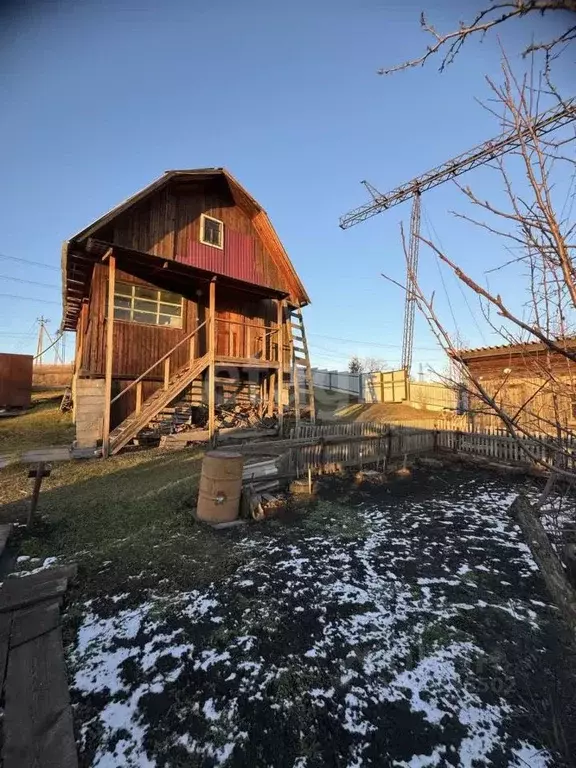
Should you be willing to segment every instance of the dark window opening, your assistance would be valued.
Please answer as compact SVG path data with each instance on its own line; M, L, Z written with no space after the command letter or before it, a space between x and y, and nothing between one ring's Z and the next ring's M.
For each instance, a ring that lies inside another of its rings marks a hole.
M203 214L201 221L201 242L219 248L223 248L223 222Z

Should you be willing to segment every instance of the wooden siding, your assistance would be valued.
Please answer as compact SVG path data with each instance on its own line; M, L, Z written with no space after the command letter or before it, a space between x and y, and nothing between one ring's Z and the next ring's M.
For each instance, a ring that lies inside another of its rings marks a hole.
M150 253L254 284L289 292L293 287L293 281L284 267L275 255L267 250L259 231L255 227L251 218L243 209L236 205L230 193L221 182L188 184L173 191L169 188L159 191L117 218L111 233L111 240L119 245ZM220 249L200 242L200 218L203 213L220 220L224 225L224 247Z
M114 320L113 361L113 377L137 377L172 348L196 326L196 304L191 301L184 301L183 329ZM80 375L104 375L105 369L107 275L107 267L99 264L95 269L91 287L90 306L86 334L82 352ZM174 353L173 364L179 367L186 362L188 351L187 343ZM118 270L116 280L150 286L152 285ZM160 368L157 373L159 379L162 375Z
M113 230L113 242L123 246L169 258L174 258L175 234L177 227L176 215L177 205L176 197L169 189L165 188L135 206L128 212L115 220Z
M111 430L117 426L126 418L135 411L136 405L136 388L132 386L132 389L111 405ZM156 390L162 386L161 381L148 381L144 380L142 384L142 400L144 401L150 397ZM123 380L113 379L112 384L112 398L116 397L122 391L128 387L134 380Z
M514 354L504 349L489 355L484 353L467 361L468 370L478 380L489 395L511 416L517 415L518 424L531 432L550 433L554 431L553 425L558 421L564 427L573 426L576 422L572 414L572 398L576 392L576 365L564 357L544 350L532 350L528 347L522 354ZM494 424L495 413L476 396L470 395L468 406L476 424ZM472 383L469 388L475 389Z
M216 289L217 316L216 337L216 355L241 359L277 360L277 346L275 336L267 330L274 324L275 306L271 300L255 300L253 295L236 291ZM114 320L113 376L115 380L130 380L139 376L193 330L206 316L206 287L204 283L197 301L184 298L183 329ZM103 376L105 371L107 274L106 265L97 265L92 282L87 324L83 343L78 345L81 349L80 376ZM189 346L186 341L171 357L172 370L184 365L188 358ZM117 269L117 280L153 287L154 285ZM201 330L196 343L196 357L206 353L206 332ZM148 375L149 380L162 380L163 370L159 367ZM197 286L190 283L185 293L195 295Z
M489 379L503 378L508 374L504 372L508 369L513 377L538 377L549 371L554 374L563 376L576 374L576 364L570 361L564 356L545 351L533 352L527 351L523 354L511 354L503 351L497 354L481 356L467 360L466 364L468 368L474 375Z

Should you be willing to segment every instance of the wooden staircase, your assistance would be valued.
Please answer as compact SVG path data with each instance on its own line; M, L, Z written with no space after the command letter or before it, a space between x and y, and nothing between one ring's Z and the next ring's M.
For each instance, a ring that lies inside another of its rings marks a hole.
M300 308L289 309L287 320L290 333L290 340L291 376L294 393L294 405L297 421L299 421L302 411L308 411L310 421L315 424L315 404L312 372L302 313Z
M206 354L202 357L188 362L172 376L164 387L159 389L141 404L141 408L130 415L113 430L109 433L109 455L115 454L132 439L163 409L173 400L195 379L200 376L209 364L209 355Z

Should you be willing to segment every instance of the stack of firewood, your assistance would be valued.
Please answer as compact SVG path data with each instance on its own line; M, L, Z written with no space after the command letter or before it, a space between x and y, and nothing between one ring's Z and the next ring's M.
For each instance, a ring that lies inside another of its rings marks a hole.
M215 428L219 430L223 429L239 427L272 428L277 426L277 418L260 415L258 406L250 404L237 404L231 403L217 406L215 410ZM208 423L208 408L203 405L194 407L194 413L192 419L188 422L177 424L174 429L175 432L180 432L206 428Z

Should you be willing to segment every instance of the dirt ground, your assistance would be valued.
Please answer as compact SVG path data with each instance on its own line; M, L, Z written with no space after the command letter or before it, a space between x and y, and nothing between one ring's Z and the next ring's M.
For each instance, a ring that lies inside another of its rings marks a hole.
M322 766L391 766L414 768L429 766L560 766L552 733L570 710L563 698L572 665L563 634L527 548L505 511L520 485L474 471L419 470L410 479L356 487L347 479L329 479L314 502L290 510L280 518L220 532L195 523L190 514L197 488L200 456L186 451L117 467L117 472L48 491L36 535L20 542L20 568L36 568L49 556L79 562L81 576L70 594L64 621L81 766L220 766L314 768Z
M446 419L446 412L418 409L402 403L364 403L362 404L351 404L338 409L335 413L335 417L344 421L358 421L384 423L410 424L412 422L429 422L431 429L437 419Z
M357 398L351 395L315 388L315 399L318 418L324 421L357 421L383 423L404 424L429 422L432 429L435 422L440 418L444 421L448 416L447 412L413 408L403 403L358 403Z

